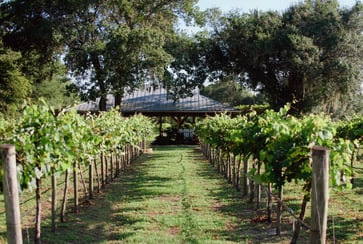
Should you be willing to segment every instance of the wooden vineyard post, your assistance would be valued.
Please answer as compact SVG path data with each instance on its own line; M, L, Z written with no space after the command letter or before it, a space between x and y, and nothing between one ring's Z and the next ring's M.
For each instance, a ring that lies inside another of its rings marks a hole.
M146 142L146 138L144 137L142 141L142 152L146 152L147 147Z
M89 199L93 199L93 194L94 184L94 180L93 163L94 161L91 160L89 163Z
M13 244L18 244L23 243L22 238L21 222L20 215L19 198L17 176L16 166L16 162L15 145L0 145L0 159L1 159L4 172L3 181L4 197L5 201L6 217L7 233L8 243Z
M79 212L79 202L78 185L78 174L77 161L75 161L73 167L73 174L74 196L74 212L77 213Z
M322 244L326 243L327 220L328 208L328 193L329 171L329 152L328 148L315 146L312 151L312 182L311 205L312 203L311 212L311 228L310 243L315 244Z
M51 177L52 193L52 232L56 232L57 226L56 222L57 210L57 184L56 175L53 173Z

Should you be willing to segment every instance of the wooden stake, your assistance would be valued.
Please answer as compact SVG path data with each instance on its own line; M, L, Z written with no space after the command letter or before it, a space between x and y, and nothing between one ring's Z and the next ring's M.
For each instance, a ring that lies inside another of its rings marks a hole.
M65 175L65 180L63 194L62 204L60 217L60 221L63 223L65 222L65 218L64 220L65 214L67 201L68 197L69 179L69 169L67 169Z
M93 162L95 161L90 160L89 165L89 199L93 199L93 195L94 183L94 179L93 166Z
M51 177L52 191L52 232L55 233L57 229L56 219L57 217L57 182L55 173L53 173Z
M8 243L13 244L19 244L23 243L22 239L22 235L20 214L19 199L18 186L16 166L16 160L15 145L0 145L0 157L4 171L3 182L4 196L6 213L6 217L7 233Z
M311 212L311 225L310 244L322 244L326 243L327 220L328 208L328 193L329 171L329 150L323 147L319 147L315 146L312 151L312 184L311 205L312 203Z
M78 174L77 161L75 161L73 167L73 174L74 196L74 212L77 213L79 212L79 203L78 184Z

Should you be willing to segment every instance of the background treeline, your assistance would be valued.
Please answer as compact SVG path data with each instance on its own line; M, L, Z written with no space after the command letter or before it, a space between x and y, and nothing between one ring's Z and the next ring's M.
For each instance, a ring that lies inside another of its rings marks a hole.
M176 101L181 97L188 96L195 87L202 88L209 85L204 92L212 97L235 104L267 103L276 110L288 102L295 101L295 112L327 112L339 116L362 111L361 73L363 56L362 39L362 4L359 0L352 8L341 8L337 1L306 1L293 5L284 11L253 11L246 13L235 11L223 14L217 9L199 10L196 6L197 0L169 1L97 1L19 1L15 0L0 2L0 112L7 114L16 114L25 98L36 99L41 96L56 107L62 107L74 101L76 97L83 99L93 99L100 96L100 109L105 110L106 94L111 93L116 96L116 104L120 104L123 94L147 83L168 88L171 98ZM182 20L188 25L199 25L203 30L192 35L184 33L180 24ZM228 90L229 96L222 95Z

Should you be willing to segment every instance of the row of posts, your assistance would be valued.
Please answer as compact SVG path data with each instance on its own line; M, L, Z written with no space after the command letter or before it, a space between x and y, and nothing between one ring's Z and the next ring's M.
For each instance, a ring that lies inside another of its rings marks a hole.
M313 167L311 202L312 200L311 219L311 226L310 243L315 244L322 244L326 243L327 218L328 208L328 192L329 170L329 150L323 147L314 147L312 151L312 169ZM22 234L20 214L18 181L17 181L16 158L15 146L6 144L7 145L0 145L0 158L4 172L3 179L3 186L6 216L7 236L9 244L19 244L23 243L22 238Z

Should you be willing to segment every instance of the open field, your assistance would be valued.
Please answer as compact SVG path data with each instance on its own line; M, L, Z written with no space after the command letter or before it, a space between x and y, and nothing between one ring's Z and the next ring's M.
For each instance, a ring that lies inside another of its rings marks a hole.
M274 222L270 224L264 221L265 209L256 209L254 204L241 197L241 193L235 191L203 158L197 146L167 146L163 147L155 147L152 153L145 154L140 158L117 179L106 187L101 194L97 194L94 200L84 203L79 214L67 214L66 223L58 223L58 233L51 233L50 218L45 218L42 227L42 243L184 243L289 243L292 233L292 225L293 219L288 213L284 211L283 231L281 236L275 236ZM355 182L355 187L351 190L331 190L329 209L328 239L332 244L334 236L338 243L356 243L363 242L363 170L357 170L357 178ZM25 242L32 242L33 229L32 224L32 216L30 212L33 200L28 200L22 206L24 233L23 237ZM302 199L298 185L291 184L285 190L286 204L296 212L299 208ZM5 239L5 224L2 204L0 233L3 243ZM309 239L309 230L302 230L300 239L302 244ZM45 214L50 212L47 208L48 199L44 199ZM310 217L310 211L305 215ZM305 222L310 223L308 217Z

